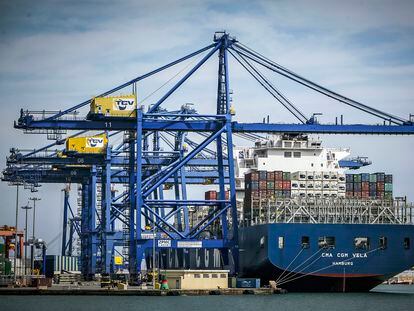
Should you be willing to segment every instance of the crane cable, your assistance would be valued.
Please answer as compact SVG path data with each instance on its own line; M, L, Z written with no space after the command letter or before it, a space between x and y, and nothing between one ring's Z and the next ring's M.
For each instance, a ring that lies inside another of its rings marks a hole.
M287 78L311 89L326 96L370 114L378 117L384 120L397 125L403 125L409 121L363 104L340 94L330 90L329 89L309 80L272 61L248 47L237 42L232 48L243 55L261 65Z
M269 85L265 85L266 82L264 82L257 76L259 75L255 73L250 69L234 54L229 49L229 52L244 69L264 88L280 103L293 115L301 122L304 123L304 121L293 111L280 99L278 94L271 91L271 87Z

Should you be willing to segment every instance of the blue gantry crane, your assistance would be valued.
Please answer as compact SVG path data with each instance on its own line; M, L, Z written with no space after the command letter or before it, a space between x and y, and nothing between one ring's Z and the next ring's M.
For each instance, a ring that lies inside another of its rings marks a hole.
M232 272L237 272L238 262L238 223L233 150L233 136L237 135L245 139L254 140L261 138L260 133L323 134L359 134L414 135L414 125L412 115L407 119L378 110L330 90L295 73L242 44L225 32L216 32L211 44L146 74L139 76L95 97L104 98L132 87L132 92L136 97L137 83L189 59L202 55L201 59L191 68L166 92L145 111L141 105L136 105L129 115L115 115L108 111L91 109L87 116L81 117L78 111L84 107L96 105L93 98L63 111L53 112L22 111L14 127L32 133L42 133L60 135L69 130L81 130L74 137L93 131L100 131L109 137L123 134L123 142L117 146L107 145L104 153L92 154L73 153L61 156L62 151L46 152L52 148L63 144L64 140L59 138L55 143L31 152L24 153L13 150L3 174L3 180L10 181L23 180L34 185L46 182L81 184L82 213L79 219L69 205L69 191L65 190L64 227L71 215L69 242L65 235L62 242L62 253L69 253L71 237L76 231L81 240L81 258L83 275L89 276L99 272L110 273L116 246L126 246L129 271L131 275L138 275L141 269L141 263L154 247L158 249L219 249L225 266L232 267ZM298 123L248 123L235 121L230 89L229 57L233 57L247 72L287 110L297 119ZM308 116L289 100L264 74L264 70L289 79L303 86L362 112L378 118L378 124L344 124L342 119L332 124L322 124L317 119L317 114ZM214 55L218 54L218 81L215 114L199 114L192 107L185 105L174 111L166 111L161 105ZM219 190L218 200L209 200L189 195L189 186L208 184L216 184ZM369 164L368 160L360 158L342 162L343 166L354 168ZM191 224L190 211L208 207L201 220ZM205 231L215 223L220 227L206 236ZM121 222L126 230L122 231L114 227L115 220ZM118 195L114 190L113 185L123 185L122 191ZM174 190L170 196L165 195L168 189Z

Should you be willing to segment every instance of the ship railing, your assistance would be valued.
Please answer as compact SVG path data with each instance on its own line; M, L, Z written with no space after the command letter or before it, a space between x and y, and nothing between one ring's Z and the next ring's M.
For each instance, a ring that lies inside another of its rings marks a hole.
M249 206L244 207L242 226L246 226L254 224L273 223L326 223L349 224L389 224L414 225L414 208L413 204L394 200L371 200L336 198L307 200L309 199L296 199L286 198L282 199L255 201Z

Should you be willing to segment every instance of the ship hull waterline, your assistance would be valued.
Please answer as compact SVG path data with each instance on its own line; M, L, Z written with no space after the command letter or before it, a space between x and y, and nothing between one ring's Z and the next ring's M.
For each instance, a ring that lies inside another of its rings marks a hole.
M260 278L263 286L268 284L270 280L276 281L277 285L290 291L311 292L366 292L390 278L414 265L414 252L407 241L414 241L414 226L409 225L371 224L296 224L264 224L240 228L239 240L240 254L240 276ZM354 243L355 239L360 237L368 238L369 245L362 249L356 248ZM323 237L329 237L334 244L323 248L318 244Z

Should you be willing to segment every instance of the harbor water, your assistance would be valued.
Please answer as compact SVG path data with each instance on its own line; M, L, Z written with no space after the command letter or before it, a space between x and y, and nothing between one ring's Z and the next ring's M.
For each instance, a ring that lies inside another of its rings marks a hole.
M199 311L208 310L222 311L231 310L258 310L265 311L269 310L298 311L316 310L321 311L361 310L365 311L376 310L413 310L414 304L414 285L382 285L367 293L290 293L285 295L255 296L246 295L240 296L200 296L158 297L123 296L1 296L1 310L17 310L21 311L30 310L54 310L58 311L81 310L95 311L112 310L116 311L167 310L195 310Z

